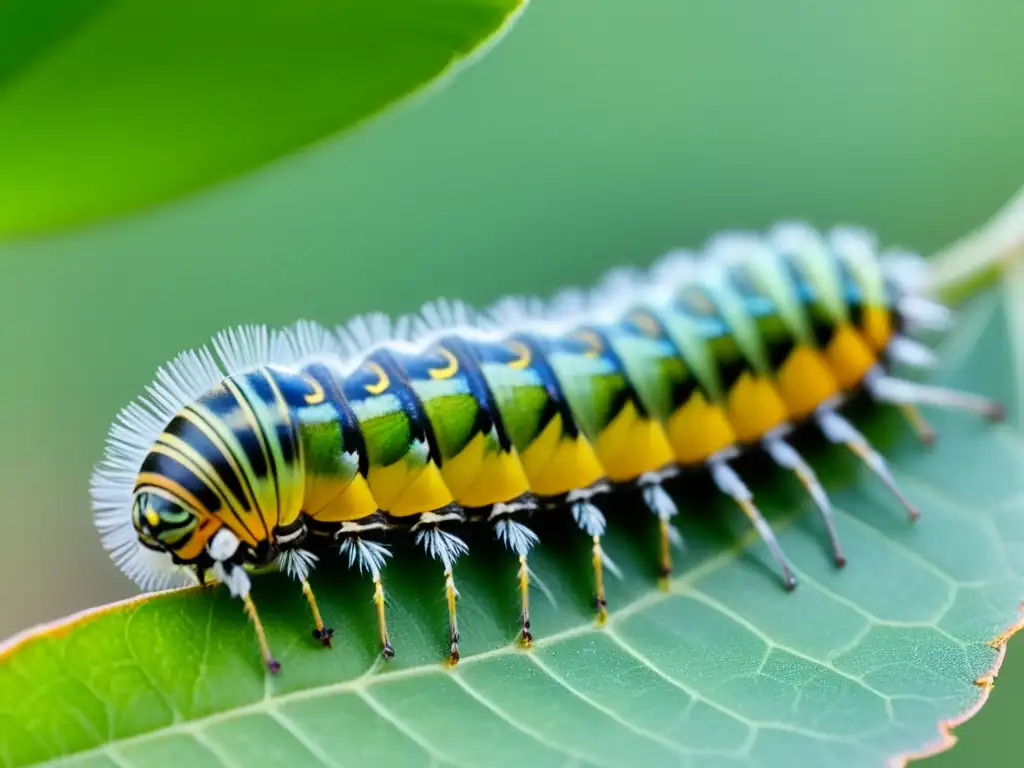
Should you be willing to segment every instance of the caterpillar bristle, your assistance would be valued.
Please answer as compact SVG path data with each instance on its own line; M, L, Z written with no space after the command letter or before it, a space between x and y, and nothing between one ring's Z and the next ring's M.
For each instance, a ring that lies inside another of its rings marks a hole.
M384 577L393 539L408 538L426 554L448 607L447 663L461 659L455 567L469 552L465 529L485 524L516 567L521 646L530 647L537 632L529 598L533 587L555 600L530 567L542 518L563 513L574 521L591 552L593 597L599 625L608 618L608 576L622 575L604 548L611 490L631 487L651 515L630 522L657 526L657 550L651 552L652 572L667 586L683 541L674 523L680 512L668 481L686 495L691 471L704 471L758 533L788 590L797 585L794 569L734 462L746 452L762 451L799 482L819 512L833 563L846 565L837 516L811 464L786 441L791 430L808 422L856 456L916 520L920 513L899 488L884 458L840 411L857 392L899 409L923 442L936 438L919 407L938 407L1001 418L1003 406L978 395L895 377L890 367L930 368L938 358L914 333L947 329L954 315L926 295L927 266L919 256L895 248L881 252L872 232L844 225L823 233L799 222L781 222L765 234L734 230L711 237L700 251L672 250L647 270L612 270L590 291L571 287L550 298L508 297L481 311L457 300L438 299L399 319L371 312L332 329L304 319L283 330L248 324L217 333L208 346L182 353L158 371L142 396L119 412L90 483L96 527L115 564L145 591L214 580L243 602L267 671L278 672L250 590L250 575L272 565L302 587L318 645L330 646L333 638L309 582L315 568L334 556L370 580L381 654L392 658Z

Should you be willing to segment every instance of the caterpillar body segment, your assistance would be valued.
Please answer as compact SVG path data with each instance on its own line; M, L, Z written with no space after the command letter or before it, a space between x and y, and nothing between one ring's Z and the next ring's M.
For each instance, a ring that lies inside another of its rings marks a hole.
M617 485L632 485L658 521L658 570L669 574L677 508L662 482L688 468L706 469L718 490L732 499L764 540L788 588L796 585L792 568L732 461L748 450L761 450L802 484L822 515L837 566L845 563L829 498L806 460L785 439L797 425L808 422L858 457L917 517L917 511L901 494L883 458L838 411L858 390L901 409L920 434L930 434L917 405L953 407L999 418L1002 407L981 397L895 378L891 366L928 367L935 358L911 333L949 326L949 312L921 295L921 262L903 252L880 255L870 235L844 228L822 235L802 225L784 224L763 236L735 232L712 238L703 254L671 253L646 272L616 270L589 294L573 289L549 301L507 298L483 314L444 300L395 322L373 314L332 330L305 321L278 332L251 326L218 334L210 349L184 353L160 370L145 395L118 414L91 486L97 526L115 563L144 590L160 590L213 576L243 601L268 669L277 671L251 595L250 573L273 565L296 580L310 606L314 638L329 646L333 632L324 622L308 579L319 558L332 551L370 578L383 655L393 655L385 609L386 536L407 535L436 562L449 616L449 658L459 660L456 563L469 550L460 533L467 524L487 524L518 563L522 643L531 643L529 554L539 541L529 519L564 508L591 542L598 619L605 617L604 574L616 568L603 551L605 495Z

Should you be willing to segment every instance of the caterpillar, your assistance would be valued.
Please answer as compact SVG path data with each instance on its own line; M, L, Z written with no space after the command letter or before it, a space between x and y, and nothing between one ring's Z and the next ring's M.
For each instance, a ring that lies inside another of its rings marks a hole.
M765 233L725 232L711 238L700 253L671 251L647 271L615 269L593 290L568 289L547 302L523 297L505 298L484 312L442 299L394 322L381 313L363 316L332 330L305 320L279 331L251 325L218 333L210 346L183 353L159 370L145 394L118 413L90 482L95 523L113 562L145 592L217 580L244 603L267 669L278 671L251 595L251 573L275 567L299 583L312 611L314 638L330 646L332 631L324 622L307 578L324 550L338 554L372 581L381 653L391 658L382 578L391 554L384 536L405 535L439 564L447 602L450 662L460 658L454 564L469 551L461 527L486 524L518 563L522 644L531 643L529 554L539 540L529 523L539 515L568 513L592 546L594 595L598 621L606 616L603 500L614 487L636 487L659 530L658 568L671 572L677 507L662 483L689 467L709 474L716 489L734 501L764 541L788 590L796 585L793 570L733 462L745 452L760 451L802 484L820 512L837 567L846 564L829 499L809 463L785 439L797 425L809 424L860 459L916 518L919 513L900 491L884 459L840 411L854 393L900 408L923 440L935 436L916 406L950 407L1001 419L1004 408L987 398L894 377L892 366L927 367L936 357L914 334L948 329L952 312L924 295L926 262L898 248L880 251L872 233L846 226L822 234L800 223L782 223Z

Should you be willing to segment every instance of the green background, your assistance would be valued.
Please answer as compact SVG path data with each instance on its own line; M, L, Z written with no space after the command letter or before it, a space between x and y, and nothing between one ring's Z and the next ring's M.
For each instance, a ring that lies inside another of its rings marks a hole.
M1015 96L1024 59L1019 39L1024 9L1016 0L866 1L847 8L805 0L766 4L668 0L534 0L517 29L478 66L462 74L447 90L405 107L371 126L180 203L71 234L0 246L0 425L0 476L5 502L0 550L0 634L131 593L131 587L105 558L89 520L86 484L112 414L146 385L156 365L225 326L245 322L283 324L303 316L332 323L372 308L401 313L441 294L485 303L505 292L548 292L565 283L590 283L606 268L619 263L643 264L671 245L694 245L722 227L762 227L781 217L868 224L886 239L930 252L982 222L1024 181L1024 102ZM965 744L932 764L966 765L1007 756L1024 698L1024 664L1013 651L988 709L961 732Z

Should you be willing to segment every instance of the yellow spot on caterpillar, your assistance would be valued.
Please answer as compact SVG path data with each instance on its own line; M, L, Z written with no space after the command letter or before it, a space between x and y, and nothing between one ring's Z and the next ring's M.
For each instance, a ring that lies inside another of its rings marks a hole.
M575 438L563 435L562 418L560 414L555 416L520 456L521 461L534 493L543 496L556 496L577 488L585 488L600 480L606 475L591 444L582 434Z
M432 368L427 370L432 379L439 380L450 379L458 372L459 368L458 361L452 352L442 347L438 347L439 353L446 359L448 364L442 368Z
M522 370L527 368L532 361L532 355L528 346L516 341L509 341L508 346L517 356L517 358L509 362L508 366L517 370Z
M748 371L743 373L730 390L727 400L728 404L728 417L740 442L749 443L757 441L773 428L787 420L788 412L783 400L773 383L763 376Z
M701 393L697 392L680 408L670 418L668 424L669 438L678 461L682 464L693 464L700 463L724 449L732 446L738 441L722 407L709 403Z
M693 285L686 288L683 292L682 297L683 301L688 308L692 310L695 315L706 317L714 315L716 311L715 305L708 296L703 288L699 286Z
M592 358L599 357L603 352L603 344L600 337L595 332L583 330L573 335L588 346L588 349L583 352L584 356Z
M839 394L838 382L825 357L819 350L807 345L799 345L792 350L780 368L777 377L779 389L791 419L799 419L808 415L823 403Z
M864 308L862 331L871 346L879 352L885 349L893 333L890 311L884 307L878 306L869 306Z
M175 549L175 554L182 559L189 560L195 559L201 555L209 540L199 535L193 535L181 546Z
M175 554L184 559L193 559L200 556L212 537L223 526L212 518L203 518L197 527L181 546L175 548Z
M145 512L145 519L149 526L154 528L160 525L160 519L158 514L151 508L147 508Z
M628 402L614 419L596 439L597 456L610 478L617 482L628 482L647 472L658 470L676 459L664 429L660 423L640 416L633 402Z
M429 461L421 467L411 467L407 461L400 461L387 467L372 469L369 478L371 491L383 510L396 517L411 516L443 508L454 501L451 492L444 483L441 472L433 461Z
M174 480L162 474L150 472L140 472L136 480L136 490L144 489L188 507L199 517L201 522L203 518L213 518L222 523L226 522L223 517L214 514L200 502L198 498ZM250 546L255 546L256 542L245 528L232 526L231 530L237 535L239 539ZM174 453L169 453L167 448L158 444L153 450L177 459ZM225 508L223 514L233 517ZM223 502L226 507L228 502Z
M370 362L366 364L367 368L378 376L378 382L374 384L365 386L366 391L370 394L374 395L378 395L386 391L390 384L390 380L386 372L382 369L380 365L374 362Z
M377 512L378 505L365 478L357 473L351 480L311 475L307 478L304 512L310 517L321 522L343 522L363 519Z
M826 357L840 387L845 390L853 389L860 383L866 373L877 361L876 356L861 336L848 323L839 325L825 352Z
M325 393L323 388L320 383L311 377L305 377L311 388L313 390L311 394L305 395L304 399L307 404L312 405L316 405L322 403L325 398Z
M478 433L457 456L445 461L442 472L445 482L456 502L465 507L484 507L500 502L507 502L529 491L530 485L517 453L498 450L491 437L486 434Z
M661 329L657 321L648 313L641 311L634 311L630 316L635 325L644 333L648 336L655 338L661 338Z
M431 461L421 470L416 478L405 489L392 505L390 512L396 516L405 516L417 514L442 508L452 503L454 498L444 482L442 474L436 465Z

